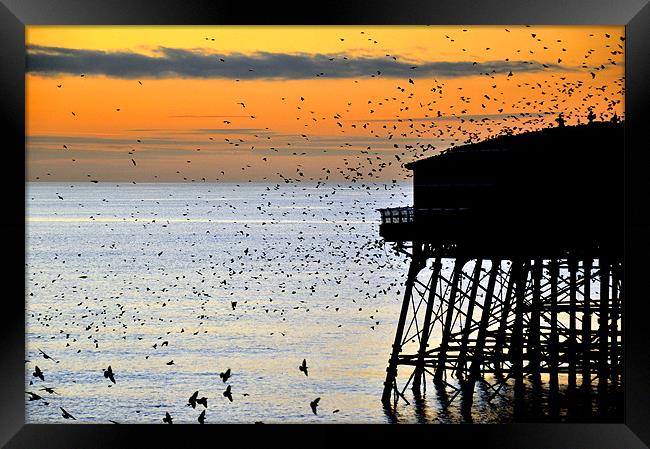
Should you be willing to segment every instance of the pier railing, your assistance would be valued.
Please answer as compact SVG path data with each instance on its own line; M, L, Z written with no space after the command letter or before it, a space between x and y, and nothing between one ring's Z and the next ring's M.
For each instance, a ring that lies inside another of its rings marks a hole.
M388 208L378 209L381 215L381 224L399 224L414 223L418 219L422 220L433 219L458 218L467 215L468 208L420 208L416 209L410 205L406 207Z
M414 220L414 207L399 207L397 208L388 208L378 209L381 215L381 224L389 224L408 223L412 223Z

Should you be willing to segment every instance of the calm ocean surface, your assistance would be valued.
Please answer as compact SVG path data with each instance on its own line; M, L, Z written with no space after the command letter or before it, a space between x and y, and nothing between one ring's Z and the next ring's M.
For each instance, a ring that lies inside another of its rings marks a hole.
M26 390L41 394L49 405L41 401L27 401L27 422L65 422L58 407L62 406L80 422L159 423L168 411L176 423L195 423L203 406L194 409L185 405L194 390L209 399L205 422L320 422L379 423L391 421L382 408L380 398L408 265L378 238L378 208L412 204L411 183L387 185L381 184L114 184L29 183L27 187L27 307ZM447 414L437 413L434 400L423 418L427 422L453 422L461 420L452 408ZM399 422L422 422L422 414L402 402L396 416ZM500 420L478 403L473 420L480 422ZM102 370L111 365L117 384L105 380ZM321 397L318 417L311 412L310 400ZM45 382L32 376L35 363L44 372ZM308 361L309 377L297 370L304 357ZM230 367L232 376L225 385L218 375ZM233 403L221 394L231 384ZM59 362L43 359L39 348ZM59 395L39 390L45 387L52 387Z

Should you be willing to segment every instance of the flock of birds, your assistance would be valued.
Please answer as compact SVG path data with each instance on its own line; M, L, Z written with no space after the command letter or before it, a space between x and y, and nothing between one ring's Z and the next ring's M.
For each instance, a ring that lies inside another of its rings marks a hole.
M322 167L318 174L297 162L295 173L274 173L283 182L270 184L254 204L259 224L242 223L232 237L239 242L221 245L223 253L214 258L201 247L206 236L193 232L174 235L176 224L154 210L161 202L134 204L129 211L112 217L99 207L88 211L87 219L108 239L92 251L110 256L124 265L138 266L142 272L109 297L100 297L102 291L82 269L55 274L45 267L28 264L30 300L39 300L39 289L49 294L57 283L74 282L56 293L49 309L29 312L29 322L65 342L65 350L78 355L84 351L99 351L107 332L124 341L137 339L136 344L150 337L131 335L129 328L151 326L173 327L172 319L153 313L180 299L173 295L187 295L196 301L195 327L161 331L148 345L146 359L174 343L173 334L190 334L198 339L212 330L207 326L213 317L214 299L224 298L231 315L257 313L273 318L284 327L288 320L301 321L298 312L310 312L310 299L320 294L320 289L339 288L347 284L356 293L344 307L343 296L335 293L325 308L334 318L341 309L361 317L372 332L380 325L379 309L369 309L378 296L399 296L403 269L397 256L387 257L382 241L366 232L375 217L359 217L355 210L366 210L377 202L377 193L382 193L398 206L410 202L396 182L409 176L404 167L405 162L435 153L434 140L449 146L476 141L499 134L520 132L547 127L560 112L578 119L598 109L601 118L613 114L624 96L624 78L599 86L593 83L599 72L622 62L624 37L620 41L607 44L610 58L592 66L589 59L595 50L589 49L574 80L568 74L547 76L540 83L516 82L517 73L480 72L476 75L490 80L490 89L479 99L463 94L463 87L451 88L448 81L419 79L414 65L413 76L395 85L395 91L382 98L369 98L363 108L368 115L379 116L382 112L399 111L394 121L357 120L350 101L330 116L316 114L305 95L295 99L295 121L303 124L304 131L297 134L293 140L282 142L268 129L255 135L253 140L230 136L223 139L227 147L236 150L266 151L260 163L267 163L273 154L287 150L298 159L309 154L292 150L299 146L310 149L321 144L309 131L333 122L341 135L337 149L348 152L341 167ZM136 242L129 248L113 237L118 230L118 221L140 224L144 236L183 240L194 277L159 267L154 261L170 249L157 247L153 238ZM240 216L241 208L252 204L175 198L171 192L168 199L182 203L182 218L189 221L201 207L208 221ZM297 190L303 181L317 183L301 192L334 214L326 217L319 209L302 209L282 187L287 183ZM48 397L27 390L28 400L48 404L59 392L44 383L48 371L34 365L29 385L39 381ZM261 232L258 226L268 230L298 216L305 221L293 234L279 238L272 232ZM252 299L266 287L296 300L293 308L275 306L272 298ZM195 391L186 403L193 410L203 407L196 421L205 423L208 398ZM139 167L137 154L148 145L138 138L128 149L128 158L135 169ZM176 172L184 181L220 181L227 177L223 170L215 177L194 178L180 166ZM542 53L552 45L563 47L568 43L543 41L539 33L531 33L532 42ZM122 282L118 267L107 264L101 282ZM218 375L226 386L221 395L233 403L230 368ZM337 236L319 236L319 226L309 221L330 222ZM60 268L80 265L57 253L49 262ZM340 197L353 190L356 196L351 208L341 209ZM109 386L117 384L113 368L106 363L102 373ZM146 308L129 303L127 299L132 293L148 298ZM361 133L378 144L358 148L354 137ZM244 100L237 103L252 121L260 118ZM427 83L428 99L416 95L418 84ZM297 370L309 378L308 362L304 358ZM308 405L316 416L321 398L316 396ZM254 232L261 241L255 247L244 244ZM356 265L360 270L349 276L343 261ZM165 412L162 422L172 425L174 410ZM38 348L38 354L49 363L60 363ZM224 235L214 228L207 238L217 241ZM279 328L270 333L274 337L286 337L287 329ZM63 419L77 420L70 412L59 406ZM100 182L101 175L85 174L94 185ZM55 201L68 201L68 194L61 189ZM513 92L522 92L517 101L505 100ZM110 197L102 198L100 207L110 207ZM355 185L331 185L334 178ZM90 207L82 201L72 200L79 209ZM485 116L468 114L478 106ZM454 47L455 37L446 35L450 48ZM592 83L580 79L586 69ZM370 182L388 179L392 181L378 186ZM62 146L66 152L76 149L69 143ZM567 102L578 95L580 100L567 107ZM143 285L154 274L157 283ZM239 184L232 189L233 198L239 193ZM56 333L51 327L56 323L62 326ZM80 251L67 257L85 257ZM382 77L380 70L367 77ZM380 45L376 39L368 38L372 45ZM37 240L30 251L39 251ZM170 358L165 366L178 365ZM397 61L397 56L387 53L386 57ZM71 297L83 299L70 305ZM226 129L233 120L222 121ZM215 144L214 135L205 144ZM82 119L72 110L73 119ZM243 165L241 173L252 167Z
M373 332L381 324L377 298L399 296L403 260L387 253L381 240L377 238L373 216L374 208L386 203L401 204L409 199L400 186L318 184L293 189L280 184L257 187L245 194L241 186L229 185L225 188L193 189L198 192L168 191L167 201L142 199L123 202L109 195L114 186L94 200L88 201L77 185L61 186L64 202L82 216L82 223L73 225L72 233L79 236L97 235L87 246L43 252L41 262L36 262L37 252L52 238L29 230L32 255L28 264L28 320L34 333L33 344L46 339L57 358L101 360L103 352L120 346L139 355L147 370L160 370L159 366L184 367L179 354L166 352L195 341L209 346L209 336L219 332L211 324L226 319L268 322L268 336L280 347L286 339L299 340L305 318L316 312L315 321L325 314L332 331L343 333L355 323ZM192 316L178 318L166 314L187 301L192 302ZM295 370L311 380L311 368L304 359ZM248 196L253 201L214 201L214 197ZM188 232L182 221L197 220L206 223ZM115 366L104 367L103 376L113 384ZM283 221L305 222L289 234ZM54 203L54 216L67 214ZM232 371L221 372L221 380L229 380ZM159 208L173 202L173 213ZM30 193L30 201L40 200L36 192ZM304 198L319 207L305 206ZM224 394L235 394L229 387Z
M189 397L187 406L195 410L198 404L204 407L197 419L200 424L204 424L206 419L206 410L208 407L208 398L204 396L199 398L199 391L197 390ZM26 391L30 401L41 401L45 405L49 405L49 402L42 396L34 392ZM104 377L114 384L116 384L115 377L110 364L103 372ZM223 383L227 383L233 373L229 367L225 372L218 373ZM43 382L45 381L44 373L36 364L32 376L39 379ZM314 415L318 415L317 410L321 398L317 397L309 403L310 407ZM77 420L74 416L62 407L59 407L62 417L67 420ZM231 385L227 385L222 395L231 402L233 402ZM306 359L303 359L302 364L298 366L299 371L308 376L308 368ZM168 424L173 424L173 418L169 412L165 412L162 422ZM38 391L44 391L51 395L60 395L52 387L43 387ZM58 362L39 349L40 354L47 360L52 360ZM338 413L340 409L336 409L331 413ZM108 420L115 424L120 424L113 420ZM262 424L262 421L256 421L255 424ZM30 381L30 385L33 385L33 381Z
M252 135L239 130L247 120L261 120L260 112L252 111L248 101L233 101L234 105L244 112L239 123L233 123L234 119L222 120L221 136L232 127L232 134L219 143L218 136L207 136L204 148L183 148L189 153L208 154L212 151L232 150L247 156L259 156L258 166L245 163L238 169L206 169L204 160L193 157L185 158L175 172L153 174L149 166L140 173L134 173L134 178L156 180L173 176L179 181L216 181L240 179L253 169L265 169L268 174L262 180L281 179L286 182L329 180L334 178L354 182L369 180L404 179L411 175L403 166L411 160L432 155L443 148L476 141L506 133L517 133L552 126L560 112L568 122L581 123L596 110L599 120L609 119L622 104L624 93L623 55L625 38L604 33L604 48L589 48L579 59L581 65L552 72L553 66L576 59L568 42L533 32L522 45L530 50L519 49L499 63L521 62L539 68L539 81L531 81L529 72L486 70L481 62L473 62L476 72L473 82L485 84L481 97L467 93L472 89L453 80L443 80L418 77L418 64L410 66L413 74L402 82L397 80L393 92L368 98L363 105L341 99L340 110L317 113L318 106L303 94L294 100L288 96L280 96L280 108L273 113L304 129L291 135L265 127ZM132 166L138 167L137 154L146 159L157 146L142 136L126 149ZM268 172L275 154L296 157L296 173ZM463 48L452 35L443 35L449 51L490 54L492 47ZM301 158L319 154L323 156L346 156L332 159L337 166L326 165L318 169L304 165ZM610 69L619 70L620 76L614 80L606 79L599 85L600 73ZM334 72L337 64L351 58L336 53L331 59ZM85 146L68 143L59 147L67 150L86 150ZM35 175L33 179L46 179L57 174L48 168L47 173ZM325 128L338 130L338 134L324 137L320 131ZM100 181L101 174L87 173L85 177L96 183ZM383 77L382 70L367 74L368 80ZM401 61L402 57L386 52L387 61ZM549 61L551 51L567 56ZM83 119L74 111L70 111L74 121ZM588 38L603 38L600 34L589 33ZM371 37L367 37L375 48L380 44ZM220 60L227 65L228 55L221 55ZM472 29L462 29L459 34L471 33ZM147 85L138 79L138 85L145 89ZM525 54L533 60L521 61ZM116 114L123 110L115 107Z

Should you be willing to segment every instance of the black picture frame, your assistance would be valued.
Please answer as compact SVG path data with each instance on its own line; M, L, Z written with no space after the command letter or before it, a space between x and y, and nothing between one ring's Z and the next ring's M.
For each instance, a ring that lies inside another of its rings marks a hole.
M404 444L426 438L437 444L480 444L485 447L516 448L641 448L650 446L650 336L647 331L648 309L644 295L650 249L650 221L644 212L650 192L648 170L650 159L644 133L647 129L650 70L650 7L647 0L550 0L541 2L530 0L379 1L371 0L315 4L294 4L271 2L255 6L245 2L214 0L2 0L0 4L0 48L2 72L0 103L2 110L4 162L3 187L4 216L0 223L3 240L4 278L0 332L2 345L0 372L0 443L12 447L111 447L132 445L136 438L144 438L148 446L184 445L211 441L223 445L225 435L232 435L241 444L253 444L254 437L283 433L282 437L298 441L322 441L337 444L328 426L266 426L257 426L250 433L238 429L227 432L220 426L203 426L191 432L183 426L43 425L25 424L24 371L25 319L25 157L19 154L25 143L25 26L41 24L75 25L222 24L454 24L626 25L625 168L625 301L623 316L625 363L625 411L623 424L523 424L406 426L399 429L400 434L409 433ZM383 441L395 428L391 426L359 426L367 445Z

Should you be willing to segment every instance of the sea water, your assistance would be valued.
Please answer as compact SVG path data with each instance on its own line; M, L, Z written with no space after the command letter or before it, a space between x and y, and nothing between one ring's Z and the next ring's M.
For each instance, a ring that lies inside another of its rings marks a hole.
M460 415L455 405L445 409L437 399L418 404L400 402L395 413L386 413L380 401L403 294L408 262L379 237L379 208L412 205L411 183L238 183L166 183L146 184L107 183L28 183L26 198L26 390L41 395L44 400L27 401L27 423L65 423L60 406L82 423L161 423L167 411L177 423L196 423L203 406L188 407L188 398L196 391L208 400L205 422L332 423L435 422L496 422L509 420L500 408L481 403L481 392L470 417ZM102 375L109 365L114 373L115 385ZM36 364L44 372L44 382L32 375ZM317 416L311 411L310 402L320 397ZM219 375L230 367L232 376L224 383ZM304 358L308 364L308 376L298 369ZM222 395L230 384L233 402ZM427 397L436 398L431 384ZM41 390L51 386L55 395ZM39 349L54 359L45 359Z

